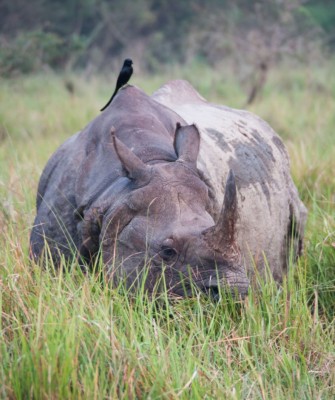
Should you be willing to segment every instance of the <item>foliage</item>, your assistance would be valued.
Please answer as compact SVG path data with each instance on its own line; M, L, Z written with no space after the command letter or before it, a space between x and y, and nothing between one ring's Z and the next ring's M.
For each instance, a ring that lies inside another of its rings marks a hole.
M3 76L9 76L19 73L29 73L40 70L45 66L53 65L55 67L63 65L74 51L79 51L82 47L81 38L74 36L66 42L59 36L53 33L48 33L37 30L19 34L16 38L9 42L2 40L2 50L0 54L0 74Z
M232 1L214 0L204 2L200 0L186 0L172 3L166 0L87 0L83 1L79 0L32 0L28 3L24 0L3 0L0 4L0 40L4 48L0 57L0 71L8 76L17 71L24 73L40 69L41 65L46 64L54 69L72 66L89 69L93 65L99 70L113 67L120 64L120 58L133 57L138 68L153 71L165 64L190 62L195 59L202 59L212 65L231 59L237 65L249 65L253 67L261 61L276 63L287 55L302 59L315 58L320 46L321 28L326 36L331 33L328 28L333 21L332 13L328 13L326 3L306 5L303 0L276 0L271 2L263 0L252 2L245 0Z
M98 273L83 275L75 263L63 271L55 272L50 264L45 271L28 262L28 234L33 223L36 187L42 169L53 150L71 134L79 130L94 117L113 89L114 83L94 78L89 80L84 76L56 76L51 73L0 81L0 95L3 106L0 111L0 264L0 398L193 398L261 399L310 398L334 399L335 390L335 220L334 205L335 201L334 106L335 81L332 74L334 63L322 67L273 69L260 98L252 106L251 110L267 120L283 138L291 155L292 173L301 195L309 211L304 254L297 265L291 265L290 273L280 289L270 281L260 281L259 290L251 290L245 303L234 303L227 294L216 304L201 296L186 300L168 300L164 294L152 300L140 291L136 297L122 288L113 289L103 283ZM134 83L149 93L173 77L188 77L203 96L214 102L241 108L246 96L230 69L216 71L194 63L184 69L173 67L164 75L134 76ZM67 81L72 82L73 91L67 89Z
M315 22L318 25L323 29L326 34L326 42L334 51L335 47L335 3L331 0L309 0L305 7L310 16Z

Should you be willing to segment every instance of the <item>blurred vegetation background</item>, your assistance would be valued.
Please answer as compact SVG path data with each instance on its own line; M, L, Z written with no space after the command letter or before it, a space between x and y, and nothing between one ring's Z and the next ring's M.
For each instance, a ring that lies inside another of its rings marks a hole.
M167 64L186 64L195 60L214 67L224 63L230 63L242 81L250 74L260 74L262 80L271 66L285 59L295 62L316 62L335 51L335 2L331 0L206 0L187 0L171 2L167 0L53 0L1 0L0 5L0 72L3 77L49 69L58 70L81 69L89 73L119 67L120 61L127 56L133 58L138 72L155 72Z

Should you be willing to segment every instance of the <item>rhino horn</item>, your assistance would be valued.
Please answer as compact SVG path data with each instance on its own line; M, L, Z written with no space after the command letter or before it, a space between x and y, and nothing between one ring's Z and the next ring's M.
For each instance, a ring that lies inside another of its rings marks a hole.
M222 209L218 220L215 226L211 227L207 231L203 232L208 239L210 235L210 241L215 248L224 250L228 248L236 243L236 223L238 215L237 208L237 194L235 178L234 174L232 170L230 170L227 178L224 197Z
M178 157L178 161L180 161L190 165L195 168L199 151L200 145L200 134L198 129L195 124L191 125L183 126L178 122L176 125L174 140L174 148Z
M114 148L119 159L129 179L134 180L138 183L147 184L151 177L151 168L149 167L139 158L122 142L116 137L114 128L112 128L111 133L113 141Z

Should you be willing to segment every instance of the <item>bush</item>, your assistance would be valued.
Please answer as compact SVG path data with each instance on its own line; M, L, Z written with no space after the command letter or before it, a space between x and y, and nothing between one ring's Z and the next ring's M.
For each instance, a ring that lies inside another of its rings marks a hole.
M46 65L49 65L56 68L64 66L74 54L78 53L83 47L83 40L75 35L66 40L62 39L58 34L44 32L40 30L33 30L35 31L19 33L13 40L9 41L2 38L0 40L2 50L0 54L0 73L2 76L9 77L19 73L28 73L38 71Z

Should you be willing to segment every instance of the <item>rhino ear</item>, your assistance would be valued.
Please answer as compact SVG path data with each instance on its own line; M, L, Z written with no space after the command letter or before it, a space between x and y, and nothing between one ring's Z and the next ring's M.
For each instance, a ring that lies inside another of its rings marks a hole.
M103 208L95 207L83 212L82 219L80 224L80 228L82 241L79 248L79 255L80 259L90 264L98 253L99 251L99 235L101 230L103 214L106 212Z
M196 165L198 155L200 146L200 134L198 129L195 124L191 125L183 126L183 128L179 122L176 124L176 128L174 140L174 147L179 161L181 161L190 164L195 167Z
M123 167L126 172L128 178L142 184L146 184L150 180L151 174L151 168L144 163L122 142L115 136L115 131L112 127L111 132L114 148L119 159Z

